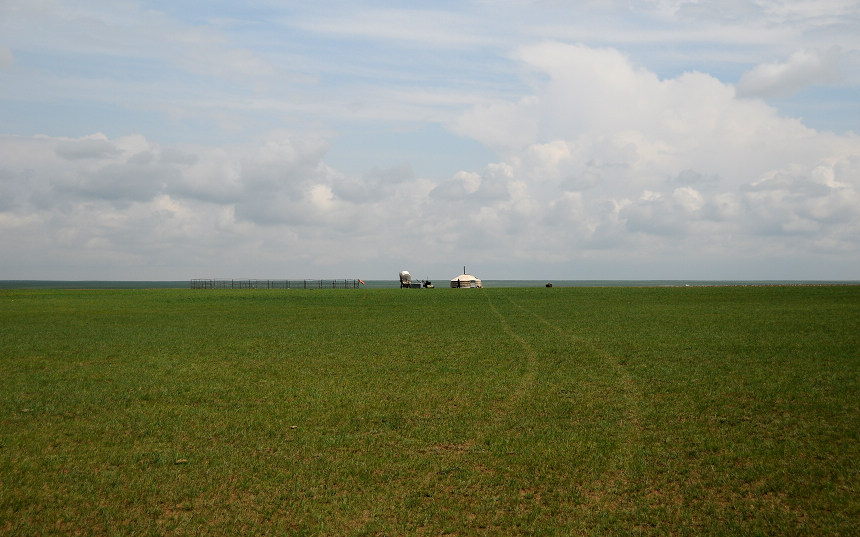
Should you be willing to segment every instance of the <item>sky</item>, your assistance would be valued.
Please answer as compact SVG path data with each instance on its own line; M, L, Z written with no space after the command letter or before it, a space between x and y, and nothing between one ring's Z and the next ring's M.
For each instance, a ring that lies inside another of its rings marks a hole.
M273 1L1 0L0 5L0 279L121 280L179 280L195 278L338 278L395 279L402 269L420 278L454 278L463 268L483 279L860 280L860 2L853 0L731 0L435 1Z

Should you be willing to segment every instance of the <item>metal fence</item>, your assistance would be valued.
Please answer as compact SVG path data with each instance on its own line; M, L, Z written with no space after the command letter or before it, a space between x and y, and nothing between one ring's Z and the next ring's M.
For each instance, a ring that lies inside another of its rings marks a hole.
M360 279L335 279L323 280L309 279L287 280L253 279L191 279L191 289L356 289L362 284Z

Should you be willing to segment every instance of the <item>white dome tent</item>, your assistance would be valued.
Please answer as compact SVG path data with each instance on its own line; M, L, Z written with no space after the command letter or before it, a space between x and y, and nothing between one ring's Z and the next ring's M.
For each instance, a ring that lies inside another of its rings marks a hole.
M454 278L450 282L450 288L482 288L482 281L478 278L467 273L464 266L463 274Z

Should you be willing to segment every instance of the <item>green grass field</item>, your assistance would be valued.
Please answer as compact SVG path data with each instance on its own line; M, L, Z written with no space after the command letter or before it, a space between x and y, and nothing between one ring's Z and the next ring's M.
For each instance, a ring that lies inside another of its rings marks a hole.
M860 286L624 288L521 288L470 290L193 291L189 290L0 291L0 532L7 535L80 534L557 535L594 534L857 535L860 531Z

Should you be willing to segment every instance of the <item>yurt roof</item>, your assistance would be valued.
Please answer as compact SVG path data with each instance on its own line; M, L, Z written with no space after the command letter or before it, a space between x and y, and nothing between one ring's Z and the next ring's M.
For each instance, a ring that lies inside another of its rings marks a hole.
M476 277L468 274L464 274L459 276L452 279L451 281L466 281L479 280Z

